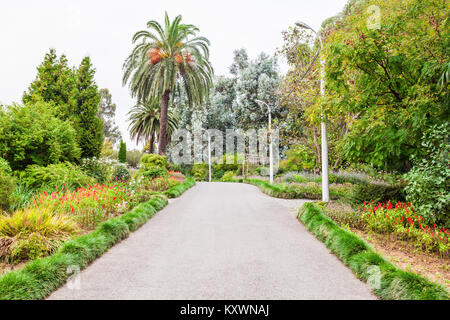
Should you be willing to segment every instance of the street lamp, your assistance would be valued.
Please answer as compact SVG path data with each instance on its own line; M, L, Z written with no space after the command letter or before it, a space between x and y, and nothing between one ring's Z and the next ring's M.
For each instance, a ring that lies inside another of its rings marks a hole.
M269 172L270 176L270 184L273 184L273 149L272 144L271 125L271 112L270 108L268 104L260 100L254 100L258 103L260 103L266 105L268 109L269 119L268 125L269 135L269 162L270 168Z
M327 139L326 118L322 113L321 120L321 126L322 158L322 200L325 202L329 202L329 189L328 166L328 150ZM325 94L325 81L324 83L325 75L325 59L321 53L321 60L320 89L320 93L323 98ZM300 21L295 23L297 26L304 29L310 30L315 33L317 38L319 39L320 47L320 53L324 52L323 51L323 45L322 40L318 33L312 28L305 23Z

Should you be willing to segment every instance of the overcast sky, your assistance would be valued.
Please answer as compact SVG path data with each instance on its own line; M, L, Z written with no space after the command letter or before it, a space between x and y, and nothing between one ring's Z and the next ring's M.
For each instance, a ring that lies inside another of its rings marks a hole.
M130 149L136 146L128 137L126 114L134 103L131 98L127 87L122 87L122 64L132 49L131 40L134 33L145 28L147 20L163 21L165 10L171 18L179 14L183 15L183 22L193 24L200 28L200 34L211 40L210 59L217 75L226 75L232 60L233 49L246 48L250 58L254 58L261 50L272 55L282 44L281 32L298 20L304 21L317 30L323 20L340 12L348 0L227 0L223 1L211 0L149 0L145 1L85 0L78 1L52 0L27 1L21 0L8 1L2 0L0 6L0 103L7 104L20 101L23 93L36 76L36 68L42 61L49 48L56 49L58 55L65 53L71 65L78 65L84 56L89 55L96 69L96 80L100 88L108 88L117 106L116 121Z

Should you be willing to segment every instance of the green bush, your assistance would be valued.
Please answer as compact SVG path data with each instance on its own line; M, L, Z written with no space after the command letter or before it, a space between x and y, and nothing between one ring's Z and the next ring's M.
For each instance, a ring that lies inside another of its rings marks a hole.
M209 169L207 164L200 163L202 164L195 164L192 169L191 172L192 176L194 177L196 181L204 181L208 180L209 176Z
M0 213L1 215L2 210L8 210L12 204L14 199L13 194L14 189L15 191L16 185L16 179L9 174L5 171L4 170L0 170Z
M12 170L9 164L5 159L1 158L0 159L0 171L4 171L6 173L10 175L12 175Z
M30 188L53 191L57 189L67 188L67 189L72 190L78 187L82 187L94 184L96 183L95 179L89 176L78 167L67 162L65 163L54 164L44 167L34 165L27 167L25 171L21 173L22 182Z
M159 167L167 169L168 165L167 158L168 157L155 154L145 154L141 157L140 161L142 166L144 167L145 171L149 168L154 167Z
M138 168L142 154L143 153L138 150L131 150L126 152L126 161L129 166L134 168Z
M116 166L114 171L113 174L113 178L114 180L127 181L129 180L131 176L129 171L126 166L127 165L120 165Z
M159 177L166 177L168 172L167 169L160 167L151 167L143 173L143 176L148 179L153 179Z
M233 171L228 171L222 176L221 181L226 182L232 181L235 174L235 172Z
M349 198L352 203L356 205L359 205L364 202L368 202L372 201L375 203L381 202L382 203L387 203L390 199L391 202L395 201L405 201L404 185L392 185L381 183L371 183L369 184L358 184L353 187Z
M44 166L62 161L66 161L73 162L79 159L81 152L77 144L76 132L69 121L63 121L57 118L57 109L51 104L40 101L33 103L28 103L23 106L15 105L8 107L4 110L0 109L0 156L7 160L13 170L23 170L29 165L35 164L40 166Z
M98 159L95 157L91 158L86 158L82 159L80 166L83 170L86 173L100 183L105 183L110 179L111 173L111 169L109 164L105 161L101 159Z
M298 145L290 148L286 153L287 159L280 162L280 168L284 171L292 171L313 170L316 165L315 161L315 157L313 153L312 153L310 149L303 145Z
M405 175L408 183L405 189L407 198L428 222L436 222L450 228L450 169L448 156L450 152L449 133L449 124L447 123L440 126L436 126L423 136L423 145L427 151L427 155L420 161L415 161L414 166L410 172Z

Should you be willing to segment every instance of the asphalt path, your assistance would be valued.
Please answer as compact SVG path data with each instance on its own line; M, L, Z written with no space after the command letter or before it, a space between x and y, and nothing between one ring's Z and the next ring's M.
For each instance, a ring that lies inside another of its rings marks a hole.
M49 299L242 299L330 299L334 300L357 299L375 299L368 285L362 282L296 219L295 213L303 200L290 201L271 198L252 185L229 183L198 183L179 198L174 200L145 224L94 262L73 279L51 295Z

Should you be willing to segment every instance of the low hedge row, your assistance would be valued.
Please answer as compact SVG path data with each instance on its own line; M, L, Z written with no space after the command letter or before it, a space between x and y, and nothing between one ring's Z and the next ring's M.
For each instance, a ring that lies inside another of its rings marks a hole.
M352 233L341 228L332 220L324 214L316 204L310 203L305 203L299 211L298 219L303 222L305 226L335 254L362 280L371 284L374 293L382 299L393 300L448 300L450 296L447 290L441 286L432 282L425 278L419 275L401 270L387 261L378 254L364 241Z
M265 193L273 197L287 199L303 199L318 200L322 199L322 192L321 185L316 183L310 183L298 185L293 185L271 184L266 181L255 179L247 179L243 182L254 185L258 187ZM349 188L344 185L330 185L330 197L332 200L343 199L347 199L350 192Z
M190 177L187 177L185 181L182 183L171 188L164 192L165 195L169 198L174 198L178 197L191 187L195 185L195 181L194 178Z
M100 224L95 231L67 242L53 255L31 261L20 270L7 273L0 278L0 300L26 300L43 299L65 283L71 276L70 271L81 270L87 266L114 245L126 237L145 223L157 212L166 206L168 202L164 196L158 196L147 202L139 204L129 212L119 217L111 219ZM167 191L172 195L180 194L194 185L193 180L187 179L185 182Z

